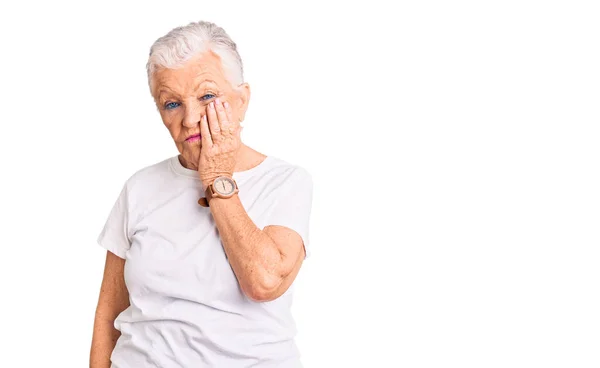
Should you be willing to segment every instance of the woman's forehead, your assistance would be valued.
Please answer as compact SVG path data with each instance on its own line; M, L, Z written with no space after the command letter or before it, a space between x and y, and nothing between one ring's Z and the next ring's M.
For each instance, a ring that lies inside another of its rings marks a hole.
M221 60L209 58L201 58L203 59L194 58L181 67L176 69L169 69L165 68L159 69L155 75L157 87L165 86L171 89L175 89L198 88L206 85L209 86L225 88L228 83L223 72L220 61Z

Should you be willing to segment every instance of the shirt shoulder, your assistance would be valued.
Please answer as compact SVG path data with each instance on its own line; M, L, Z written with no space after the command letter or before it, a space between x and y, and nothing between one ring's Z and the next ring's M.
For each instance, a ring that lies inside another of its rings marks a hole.
M166 159L165 159L143 167L133 172L127 180L127 183L133 186L138 185L141 183L147 184L149 182L154 181L158 178L162 178L171 173L170 164L171 157Z
M125 190L130 202L131 210L137 209L139 203L143 203L150 199L155 198L158 193L166 192L167 188L174 189L180 183L184 183L187 181L177 181L177 176L170 167L172 158L168 158L142 167L132 173L125 181Z
M284 183L288 184L294 182L304 182L312 184L312 176L308 170L304 167L273 156L269 156L270 160L268 167L266 169L270 180L274 180L276 184L280 185Z
M254 200L262 206L267 207L275 202L279 202L285 197L289 195L295 195L298 193L305 193L312 192L313 182L312 176L306 168L300 165L272 156L268 156L268 161L265 162L259 170L254 171L252 177L245 177L237 183L244 192L243 196ZM249 203L253 202L249 200Z

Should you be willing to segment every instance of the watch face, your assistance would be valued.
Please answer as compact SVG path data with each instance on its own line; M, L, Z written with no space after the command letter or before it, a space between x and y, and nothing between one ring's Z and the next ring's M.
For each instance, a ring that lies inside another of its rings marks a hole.
M234 181L230 178L225 177L221 177L216 179L213 185L215 191L221 195L227 196L233 193L235 189Z

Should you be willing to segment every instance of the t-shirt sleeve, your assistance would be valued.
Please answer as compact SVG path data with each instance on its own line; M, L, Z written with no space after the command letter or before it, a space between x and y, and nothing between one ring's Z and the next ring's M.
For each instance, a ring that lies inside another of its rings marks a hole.
M266 226L273 225L284 226L298 233L303 240L306 253L305 259L310 255L309 226L312 203L313 180L311 176L305 169L298 167L287 177L281 185L272 210L270 213Z
M129 249L131 244L128 234L128 224L129 214L128 193L127 184L126 182L111 210L103 228L97 239L97 243L104 248L121 258L125 258L126 253Z

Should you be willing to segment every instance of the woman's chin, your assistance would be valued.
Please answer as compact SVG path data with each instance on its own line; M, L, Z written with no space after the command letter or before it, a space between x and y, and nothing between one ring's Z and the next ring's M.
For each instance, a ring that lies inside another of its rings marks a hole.
M192 152L199 152L202 146L201 141L191 142L187 142L187 141L182 144L181 148L183 151Z
M201 139L190 139L192 140L188 140L184 141L184 145L193 147L194 146L201 146Z
M199 158L201 150L201 145L199 144L189 144L185 143L181 148L180 146L180 154L187 160L196 160Z

